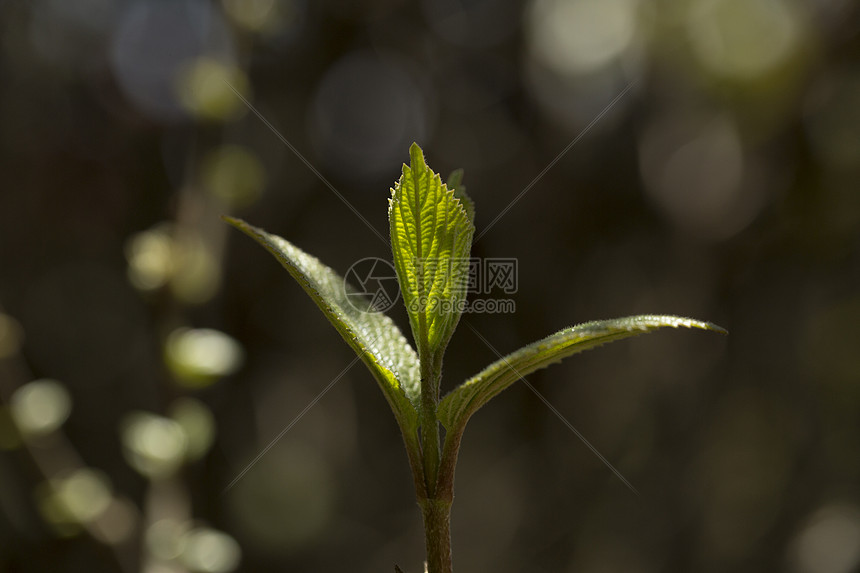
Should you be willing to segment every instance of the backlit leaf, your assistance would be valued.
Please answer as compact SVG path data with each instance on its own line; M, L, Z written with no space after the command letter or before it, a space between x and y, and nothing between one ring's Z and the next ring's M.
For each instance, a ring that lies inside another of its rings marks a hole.
M254 227L241 220L225 217L225 220L254 239L274 255L313 300L345 340L351 346L375 377L403 429L412 432L417 426L417 412L420 401L420 375L417 355L394 322L382 313L368 313L357 309L347 297L347 288L352 298L357 291L351 287L333 270L284 239Z
M410 165L402 167L402 175L393 188L389 206L389 216L394 262L419 354L422 360L438 362L458 322L465 300L469 253L474 229L468 209L426 164L420 147L414 143L410 149Z
M461 429L472 414L496 395L524 376L574 354L614 341L668 327L679 327L696 328L726 333L723 329L710 323L674 316L643 315L609 320L590 322L567 328L522 348L493 363L478 374L450 392L441 402L437 411L439 419L447 429Z

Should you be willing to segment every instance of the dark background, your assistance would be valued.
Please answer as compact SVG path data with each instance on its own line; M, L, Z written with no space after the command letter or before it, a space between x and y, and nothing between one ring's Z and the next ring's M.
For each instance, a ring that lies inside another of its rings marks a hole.
M224 489L354 358L351 352L300 289L267 253L217 218L229 212L286 237L341 273L362 257L390 257L390 250L288 146L298 151L383 236L387 235L386 200L412 140L421 143L430 166L445 175L460 166L477 207L475 257L517 257L516 314L467 314L464 319L503 354L574 322L640 313L672 313L714 321L732 334L667 331L598 349L528 378L640 492L636 496L525 386L516 384L472 419L461 452L452 527L456 570L471 572L749 572L846 573L860 571L860 171L860 13L850 0L589 0L255 1L0 0L0 257L0 571L227 571L241 550L241 571L412 571L421 570L423 535L402 443L391 415L370 374L356 364L225 494ZM497 357L468 327L461 326L450 347L442 384L449 389ZM219 330L189 355L176 340L191 327ZM60 383L26 401L25 384L45 377ZM235 88L290 143L286 146L233 92ZM197 426L180 425L177 404L190 404ZM44 432L20 426L29 415ZM409 328L400 304L391 315Z

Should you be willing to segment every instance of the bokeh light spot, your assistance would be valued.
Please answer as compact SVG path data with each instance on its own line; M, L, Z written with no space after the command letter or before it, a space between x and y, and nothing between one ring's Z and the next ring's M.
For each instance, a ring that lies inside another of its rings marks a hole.
M181 301L191 304L201 304L211 299L218 290L220 283L220 272L218 264L208 245L200 236L190 234L174 240L174 264L170 284L171 291Z
M127 242L125 252L129 264L128 271L128 277L133 286L144 291L155 290L165 285L169 280L173 271L173 246L171 236L167 231L166 227L158 227L153 229L136 234Z
M640 142L640 167L649 198L667 219L690 234L713 240L723 239L733 235L745 227L760 209L764 199L755 191L744 186L745 160L739 133L731 116L700 117L687 114L675 114L657 122L646 130Z
M137 234L130 238L126 244L125 252L128 263L128 278L132 285L142 291L152 291L167 286L180 301L191 304L201 304L211 299L219 287L220 277L218 265L209 248L201 238L192 234L187 234L180 239L174 236L171 225L162 224Z
M61 499L71 515L80 522L88 522L99 516L109 505L111 501L111 489L107 477L100 473L87 468L83 468L75 471L63 480L58 491Z
M849 504L831 504L816 511L809 519L793 544L791 560L792 570L796 573L853 573L860 564L860 508Z
M187 112L181 104L176 88L177 79L193 62L214 61L229 69L235 59L232 35L221 15L209 2L201 0L134 2L128 4L115 31L111 51L112 70L120 87L128 99L143 113L160 120L177 120L187 117ZM207 93L202 101L211 105L220 101L217 97L210 101L211 94Z
M13 394L10 401L11 414L22 435L27 436L43 436L56 430L65 422L71 411L71 399L68 392L62 384L55 380L47 379L40 379L29 383L17 389Z
M596 70L616 60L633 46L638 24L638 2L634 0L536 0L531 7L528 31L531 51L536 59L555 72L562 75L588 73Z
M161 560L166 561L177 559L182 553L184 547L185 535L189 529L189 523L171 518L166 518L157 521L147 528L144 538L148 551L154 556Z
M271 21L272 14L275 4L275 0L222 0L222 4L226 13L240 26L245 29L251 31L260 31L267 27L267 23Z
M209 153L204 160L201 168L203 184L209 192L229 206L240 207L248 205L256 201L262 193L266 180L265 169L257 156L244 147L236 145L226 145Z
M181 426L173 420L155 414L144 412L134 412L125 417L121 425L121 436L127 461L133 468L146 477L157 479L170 476L179 468L185 459L187 438Z
M314 98L311 123L312 135L320 154L330 167L345 177L360 177L373 178L385 174L398 174L391 169L405 159L404 152L413 141L423 141L428 130L428 122L425 96L400 63L363 52L356 52L347 55L330 67L321 82Z
M687 30L695 55L706 68L716 75L740 79L751 79L770 72L786 63L800 44L803 33L801 17L794 5L784 0L693 0L688 17Z
M180 100L185 108L200 118L218 120L228 119L240 116L247 110L246 106L233 90L240 92L246 99L249 91L249 82L243 73L235 67L208 57L200 57L178 71L177 86Z
M237 542L230 536L222 532L209 528L200 527L192 530L184 536L182 552L180 558L181 562L193 572L202 573L228 573L238 566L241 556L241 551Z
M244 352L239 342L225 333L212 329L196 329L180 328L170 334L166 342L165 352L167 363L179 382L190 387L199 387L209 385L221 377L234 373L241 365L244 359Z
M63 475L57 476L39 486L35 492L41 514L47 522L60 527L60 533L64 531L63 525L87 524L97 518L110 506L112 499L112 489L107 477L100 472L89 468L80 468ZM75 531L74 527L64 529L69 532Z

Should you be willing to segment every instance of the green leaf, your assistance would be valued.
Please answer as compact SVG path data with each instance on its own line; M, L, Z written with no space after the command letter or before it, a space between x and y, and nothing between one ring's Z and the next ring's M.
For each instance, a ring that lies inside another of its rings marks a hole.
M345 340L359 356L374 376L388 401L406 437L405 429L412 433L417 428L418 412L420 401L420 371L417 355L399 329L390 318L381 313L367 313L357 309L347 298L347 293L354 297L358 291L347 284L338 274L315 258L280 237L267 233L240 220L224 216L226 221L258 242L274 255L313 300Z
M461 167L451 173L446 183L447 188L452 190L455 198L459 199L467 213L470 222L474 225L475 211L474 202L466 193L466 187L462 182L464 171Z
M438 418L447 429L462 429L469 417L482 406L520 378L569 356L604 344L667 327L678 327L697 328L725 333L724 329L710 323L674 316L643 315L609 320L590 322L567 328L522 348L495 362L445 396L437 410Z
M457 197L426 164L420 147L414 143L410 148L411 166L403 166L401 178L395 184L389 204L389 216L394 262L420 358L432 362L441 361L441 356L457 324L465 301L469 251L474 230L468 211Z

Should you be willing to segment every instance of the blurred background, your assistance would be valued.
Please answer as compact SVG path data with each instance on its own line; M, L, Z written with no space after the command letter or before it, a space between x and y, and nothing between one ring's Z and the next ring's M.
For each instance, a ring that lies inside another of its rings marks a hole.
M412 140L422 144L429 164L444 176L460 166L477 207L475 256L517 258L516 314L467 314L465 320L503 354L572 323L639 313L674 313L717 322L732 335L673 331L611 345L528 378L642 494L633 494L523 385L513 386L472 419L461 452L452 522L456 570L472 572L740 572L847 573L860 571L860 10L852 0L371 0L366 2L286 0L0 0L0 571L85 571L162 573L252 571L421 571L423 536L402 441L384 399L361 364L351 368L261 457L254 459L351 363L351 351L275 259L218 218L230 213L284 236L342 273L364 256L390 258L390 249L330 188L334 188L384 237L388 195ZM469 328L461 326L449 350L443 385L449 389L497 357ZM390 315L409 329L400 304Z

